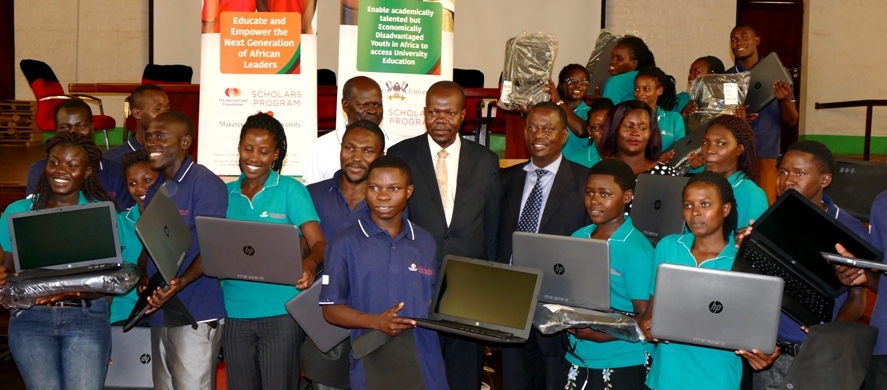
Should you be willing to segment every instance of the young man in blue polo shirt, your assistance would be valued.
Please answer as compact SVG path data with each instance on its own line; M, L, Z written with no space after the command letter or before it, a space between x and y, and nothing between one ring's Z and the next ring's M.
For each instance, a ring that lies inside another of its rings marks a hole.
M384 134L377 124L368 120L360 120L346 126L339 155L341 169L334 173L333 178L312 184L307 187L321 221L321 228L327 240L331 240L342 230L356 223L357 219L365 214L367 209L366 200L367 177L370 164L377 158L384 155L385 140Z
M54 115L57 132L72 131L92 140L94 129L92 111L87 103L78 99L68 99L59 104L56 108ZM123 174L119 162L109 160L104 156L99 165L98 178L102 186L117 202L121 209L127 209L136 204L130 196L123 179ZM43 158L33 163L29 169L27 181L26 194L33 194L39 179L47 164L47 160Z
M326 275L319 300L326 320L333 324L351 329L351 341L373 329L395 336L404 330L413 329L426 390L448 389L443 360L437 333L426 329L416 328L416 322L408 318L426 317L434 291L438 271L435 267L436 244L430 234L404 217L403 212L413 191L410 168L405 161L395 157L384 156L375 160L369 167L366 200L369 212L358 219L357 224L344 230L330 242L325 258ZM350 371L351 389L358 390L367 389L362 361L352 359Z
M152 84L144 84L134 89L129 98L131 110L131 114L135 120L136 128L134 132L130 135L129 139L117 146L106 151L103 156L106 159L118 162L121 162L122 157L127 153L142 149L145 142L145 133L150 123L157 115L170 110L170 106L168 98L160 86Z
M215 388L215 370L226 313L219 281L203 275L195 221L196 216L225 218L228 204L228 192L225 183L204 166L195 163L187 152L193 141L194 128L189 118L180 112L167 112L157 116L151 123L146 133L146 144L151 168L160 172L158 179L149 189L144 202L146 210L161 186L167 187L179 212L191 231L193 243L185 257L178 276L169 283L169 288L165 291L159 288L148 298L148 302L156 313L150 316L153 355L152 364L155 389ZM162 307L172 296L177 296L198 323L198 329L194 330L189 326L165 327ZM151 277L158 271L152 261L139 262L144 274Z
M791 86L778 80L773 86L776 98L759 112L747 115L746 119L750 124L755 134L757 147L759 186L764 190L768 197L768 201L772 204L776 197L777 160L779 156L781 126L791 127L797 124L799 116ZM736 60L734 67L727 70L728 74L749 71L763 57L756 51L761 39L753 26L746 24L738 24L731 32L730 38L732 51Z

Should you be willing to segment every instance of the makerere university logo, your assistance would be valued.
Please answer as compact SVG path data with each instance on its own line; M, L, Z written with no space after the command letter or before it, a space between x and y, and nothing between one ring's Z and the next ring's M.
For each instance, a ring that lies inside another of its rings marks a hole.
M401 100L401 101L406 99L407 89L408 84L405 80L402 84L398 82L394 82L388 81L385 85L387 89L388 100Z

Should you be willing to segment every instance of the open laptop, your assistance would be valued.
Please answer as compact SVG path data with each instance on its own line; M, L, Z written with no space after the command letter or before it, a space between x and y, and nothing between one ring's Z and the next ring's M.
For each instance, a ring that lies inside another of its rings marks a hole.
M157 192L135 225L135 229L145 248L159 272L151 278L147 287L140 295L124 327L124 331L129 331L144 315L146 311L150 309L146 299L159 287L165 289L178 274L184 259L193 242L193 237L187 225L182 218L166 187L162 186ZM164 308L172 308L177 304L170 305L168 301ZM190 317L185 308L185 316ZM192 317L188 322L194 322ZM175 301L180 303L174 296Z
M748 94L744 103L749 106L746 111L749 113L756 113L760 111L776 98L773 87L776 81L781 81L792 86L792 79L785 67L783 66L776 53L772 52L757 63L750 69L751 77Z
M56 277L116 268L120 268L122 264L120 240L118 233L116 208L112 202L101 202L73 206L45 209L12 214L8 218L11 243L12 248L7 248L13 255L15 271L19 278L42 277Z
M783 280L777 277L686 266L663 263L658 266L650 334L657 339L732 350L758 350L768 355L773 353L776 345L783 291Z
M318 305L320 293L322 288L321 275L319 275L314 284L308 289L302 292L286 303L285 307L288 313L293 317L300 327L316 345L321 352L326 353L331 350L350 336L350 330L330 324L323 318L322 306Z
M832 182L825 192L844 212L848 212L853 216L865 222L869 221L872 204L877 195L887 190L887 164L875 162L844 158L836 158Z
M786 281L782 307L784 313L802 325L810 326L831 321L836 298L847 289L836 276L834 268L822 257L820 252L835 253L835 243L840 243L849 251L862 260L881 262L884 256L881 252L795 190L788 190L755 222L753 232L742 241L733 266L733 270L781 277Z
M201 251L201 255L204 274L214 277L290 285L295 286L302 275L300 239L298 227L290 224L277 224L198 216L196 220L196 228Z
M601 311L610 311L610 281L609 242L603 240L521 232L513 232L513 265L543 270L543 281L537 301L544 303L554 303L569 306Z
M665 236L673 234L682 234L685 223L683 217L683 190L689 180L687 177L677 177L662 175L642 174L638 176L630 213L634 226L640 231L655 245Z
M481 340L502 343L520 343L526 341L529 336L537 300L543 277L542 271L529 268L450 255L447 255L443 260L428 318L414 318L418 326Z
M121 327L111 326L111 358L104 384L104 389L108 390L137 389L154 389L152 374L152 364L151 333L149 327L137 327L125 334Z

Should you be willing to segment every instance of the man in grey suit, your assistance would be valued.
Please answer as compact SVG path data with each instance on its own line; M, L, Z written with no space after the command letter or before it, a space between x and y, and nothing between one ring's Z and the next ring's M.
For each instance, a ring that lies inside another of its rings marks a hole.
M408 203L410 220L431 233L437 245L436 258L439 265L444 256L449 254L488 260L496 259L498 223L499 178L498 157L492 152L480 144L460 139L459 131L465 112L464 105L465 99L464 92L459 85L449 81L441 81L431 86L426 95L425 120L426 134L402 141L388 150L388 154L402 158L408 163L413 173L414 191ZM483 370L483 346L467 338L453 337L441 334L440 338L446 369L448 384L451 389L479 389Z
M531 157L529 162L510 167L501 172L502 196L500 202L501 223L497 262L511 263L512 253L512 233L518 231L568 236L590 223L584 204L586 183L589 169L564 158L561 151L568 136L566 125L567 115L559 105L549 102L536 104L528 116L525 131L525 143ZM563 389L566 383L567 364L564 347L566 337L563 332L546 336L533 329L527 342L516 346L502 346L504 389L527 390L548 390Z

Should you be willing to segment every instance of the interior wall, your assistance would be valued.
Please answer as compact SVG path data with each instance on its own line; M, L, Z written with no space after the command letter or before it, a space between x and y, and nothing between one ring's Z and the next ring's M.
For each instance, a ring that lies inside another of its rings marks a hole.
M191 66L193 71L192 83L199 83L200 78L201 26L200 18L202 2L198 0L153 0L154 8L154 54L153 63L163 65L181 64Z
M686 90L688 73L691 64L696 58L712 55L722 60L728 69L733 64L729 35L736 22L736 1L684 0L664 3L659 0L608 0L606 10L606 28L614 34L619 35L632 34L643 38L654 55L658 66L667 74L674 76L678 93Z
M14 1L15 25L15 64L16 68L15 89L16 99L34 100L34 96L24 76L18 68L21 59L34 59L44 61L51 67L67 92L69 83L106 82L138 82L148 58L148 0L42 0L38 1ZM105 114L113 116L121 127L123 118L123 95L106 95L101 97ZM98 109L93 106L93 112L98 113Z
M883 64L886 59L881 40L887 32L887 25L883 21L883 16L887 14L887 2L876 0L845 0L838 2L808 0L805 5L805 25L804 72L803 105L800 109L800 127L803 134L814 136L822 134L860 137L864 135L865 108L847 108L820 110L814 108L815 103L876 99L887 99L887 83L881 81ZM887 107L876 108L873 113L873 136L884 137L887 133ZM884 150L875 150L874 153L884 153Z

